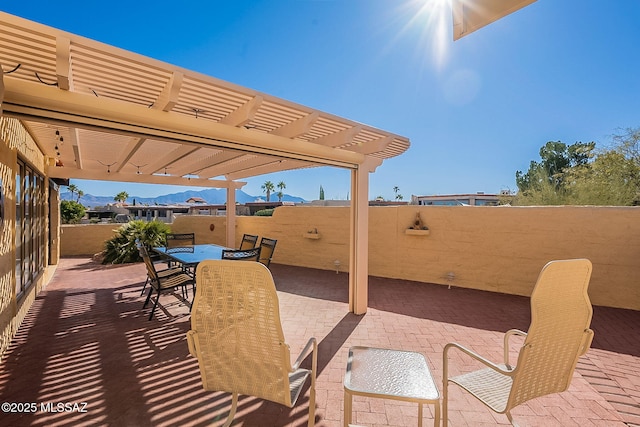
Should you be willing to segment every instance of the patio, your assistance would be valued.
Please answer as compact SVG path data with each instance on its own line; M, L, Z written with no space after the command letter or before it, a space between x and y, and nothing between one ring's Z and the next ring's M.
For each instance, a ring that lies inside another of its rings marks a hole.
M41 425L187 426L221 424L231 401L229 395L202 391L196 360L188 355L185 334L189 327L189 308L172 295L163 296L152 322L147 320L149 309L141 310L144 299L139 293L146 276L143 264L104 267L86 258L64 258L51 282L35 301L0 366L0 394L2 402L36 402L37 414L0 414L0 424L16 426ZM343 418L343 380L348 348L356 344L423 352L428 359L437 383L442 381L442 348L448 341L458 341L497 361L501 356L502 332L510 328L526 329L529 323L528 298L399 280L370 278L369 309L364 317L348 313L348 275L341 273L272 264L271 268L279 293L283 328L293 356L297 354L309 336L315 336L319 343L316 426L341 426ZM640 311L595 307L592 327L596 333L592 349L581 359L570 389L564 393L538 399L516 408L512 413L521 426L640 426ZM235 426L306 426L308 392L293 409L241 395ZM353 422L368 426L412 426L417 424L417 405L355 397ZM493 413L452 386L450 406L450 426L508 425L507 417ZM69 412L55 410L58 403L79 404ZM431 425L431 408L425 406L425 425Z

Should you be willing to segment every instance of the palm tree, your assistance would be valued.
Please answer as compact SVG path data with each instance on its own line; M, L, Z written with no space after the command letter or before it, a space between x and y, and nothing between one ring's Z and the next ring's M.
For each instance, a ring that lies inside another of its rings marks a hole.
M79 191L78 187L74 184L70 184L69 186L68 184L68 190L71 194L71 199L73 199L74 194L78 192Z
M400 190L398 186L394 186L393 189L394 193L396 194L395 197L396 200L402 200L403 198L404 197L400 194L398 194Z
M284 194L282 190L286 189L286 185L284 181L280 181L277 185L277 187L279 190L279 192L277 194L279 201L280 202L281 202Z
M270 181L266 181L262 186L262 190L266 193L266 201L269 202L271 193L275 189L275 185Z
M77 192L77 202L79 203L81 197L84 196L84 192L83 191L78 189Z
M123 191L119 193L114 197L114 201L124 203L127 199L129 196L127 192L125 191Z

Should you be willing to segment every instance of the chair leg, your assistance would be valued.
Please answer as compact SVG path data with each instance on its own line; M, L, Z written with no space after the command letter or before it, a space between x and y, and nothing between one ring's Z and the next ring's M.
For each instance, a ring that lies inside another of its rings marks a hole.
M442 423L443 427L447 427L448 423L448 381L446 377L444 377L443 382L443 388L442 411L442 418L443 422Z
M310 388L309 410L309 412L308 427L312 427L315 426L315 405L316 395L315 386L313 383Z
M153 288L150 289L144 304L143 305L143 309L146 308L147 305L151 297L151 295L153 292Z
M149 281L149 277L147 276L145 283L143 285L140 296L142 296L144 293L146 286L147 285Z
M159 289L153 306L148 320L151 320L158 303L160 294L160 290ZM152 292L152 290L149 295L150 298Z
M238 397L238 393L233 393L232 396L232 406L229 414L225 423L223 427L230 427L232 423L237 409Z
M348 427L352 420L352 396L345 388L343 401L344 403L344 427Z
M511 411L508 411L505 413L508 419L513 427L519 427L518 425L514 420L510 412Z

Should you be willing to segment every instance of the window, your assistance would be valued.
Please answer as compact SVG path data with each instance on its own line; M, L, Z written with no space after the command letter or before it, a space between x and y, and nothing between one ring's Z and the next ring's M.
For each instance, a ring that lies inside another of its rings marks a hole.
M24 293L35 281L44 268L46 235L45 206L45 181L43 176L39 174L27 164L19 159L16 177L16 268L16 297L20 298Z

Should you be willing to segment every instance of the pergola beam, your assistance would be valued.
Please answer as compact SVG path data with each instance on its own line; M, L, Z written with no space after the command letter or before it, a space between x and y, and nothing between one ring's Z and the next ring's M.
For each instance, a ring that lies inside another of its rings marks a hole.
M258 132L212 122L203 127L203 121L199 119L161 111L115 100L66 91L36 83L5 77L3 108L4 114L22 119L58 123L108 132L147 137L173 142L230 149L291 159L304 160L324 165L342 167L352 169L364 161L363 154L323 146L303 141L292 144L290 139L275 135Z
M171 111L178 102L184 75L180 72L177 71L172 73L171 77L153 105L153 108L163 111Z
M358 126L351 127L338 132L314 139L313 141L314 143L331 147L337 147L345 145L352 143L354 137L364 128L360 125L356 125Z
M351 151L358 152L367 155L379 152L384 150L393 140L393 136L385 136L387 137L380 138L372 142L368 142L367 144L358 145L349 147Z
M230 181L224 180L215 180L192 177L186 178L168 175L155 175L130 173L114 172L106 173L102 171L82 171L76 168L66 166L58 167L50 166L48 175L52 178L75 179L141 183L205 187L220 188L228 188Z
M118 166L116 169L117 172L120 172L139 149L143 144L147 138L141 138L133 137L129 142L115 162Z
M71 76L70 53L70 39L63 37L56 37L56 63L57 85L61 90L69 90L71 87Z
M171 175L180 176L188 174L195 174L217 166L222 163L239 157L245 155L245 153L231 150L225 150L217 154L210 156L208 156L194 163L184 167L173 169Z
M142 167L143 172L150 173L152 174L162 170L167 167L171 164L185 157L190 154L199 149L198 147L186 145L178 147L162 156L154 162L149 164Z
M276 135L287 138L294 138L300 135L307 133L313 124L319 117L319 113L314 111L312 113L302 117L278 128L273 130L270 134Z
M237 127L243 126L253 120L257 112L263 101L263 96L257 95L234 111L230 113L219 121L219 123Z
M241 170L231 173L225 174L225 178L232 180L249 178L258 175L266 174L284 170L300 169L306 166L311 167L306 162L291 160L279 160L279 161Z

